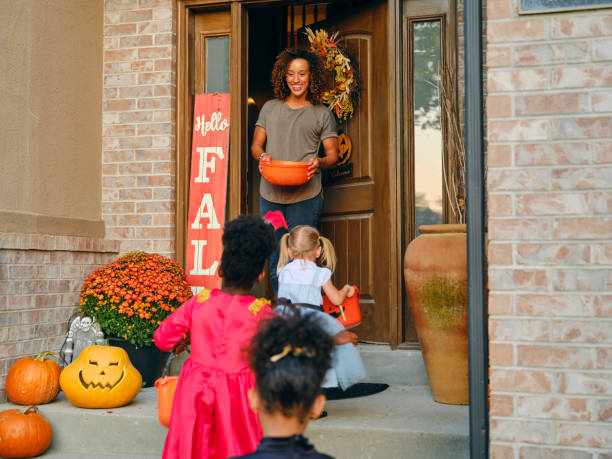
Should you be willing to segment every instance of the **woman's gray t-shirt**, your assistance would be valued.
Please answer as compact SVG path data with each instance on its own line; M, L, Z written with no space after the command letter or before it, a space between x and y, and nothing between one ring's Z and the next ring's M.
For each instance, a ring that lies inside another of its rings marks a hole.
M323 105L314 105L310 104L293 110L282 100L274 99L265 103L260 112L256 125L266 130L266 145L264 151L270 155L273 160L308 162L313 156L317 155L321 141L331 137L337 137L337 131L335 119L329 109ZM321 174L318 170L309 182L299 186L280 186L271 184L262 178L260 188L260 193L263 198L271 202L287 204L303 201L314 197L321 192Z

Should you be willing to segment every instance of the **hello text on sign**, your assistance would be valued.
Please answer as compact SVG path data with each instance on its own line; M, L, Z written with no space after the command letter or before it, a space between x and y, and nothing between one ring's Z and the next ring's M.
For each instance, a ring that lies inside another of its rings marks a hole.
M187 238L186 275L194 293L205 287L210 289L221 287L221 280L217 274L222 252L222 235L226 201L228 160L230 95L226 93L199 94L195 98L193 140L192 147Z

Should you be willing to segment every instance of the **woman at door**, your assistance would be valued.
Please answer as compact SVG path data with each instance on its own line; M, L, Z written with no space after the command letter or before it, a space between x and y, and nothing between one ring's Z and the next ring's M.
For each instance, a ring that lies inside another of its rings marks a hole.
M260 112L254 133L251 149L252 156L261 164L272 159L277 160L308 162L308 182L299 186L279 186L269 183L262 177L260 188L260 212L263 216L269 211L279 210L283 213L289 230L298 225L308 225L317 228L322 203L321 169L331 168L338 162L338 146L336 122L330 110L320 102L326 83L325 67L317 55L301 49L285 49L277 58L273 68L271 80L275 98L265 103ZM270 258L270 276L275 295L278 290L278 279L276 269L278 261L278 249ZM319 157L318 153L322 143L325 156ZM282 232L277 231L277 238L283 236Z

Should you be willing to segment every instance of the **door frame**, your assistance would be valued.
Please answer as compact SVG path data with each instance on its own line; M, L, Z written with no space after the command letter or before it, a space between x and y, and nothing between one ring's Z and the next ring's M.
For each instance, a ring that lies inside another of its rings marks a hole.
M246 193L247 189L246 174L248 159L247 105L240 102L247 100L248 68L248 9L257 6L275 6L297 2L278 0L177 0L176 7L177 28L176 147L176 261L183 266L185 262L185 246L189 183L189 158L191 147L192 106L190 88L194 70L190 65L194 50L189 48L192 39L194 15L203 12L224 9L229 10L231 15L230 58L230 91L232 95L230 110L231 117L228 185L232 193L228 193L227 218L231 219L246 211L247 207ZM389 335L392 348L396 348L402 341L403 313L402 297L403 287L403 250L401 238L402 212L401 186L402 180L400 167L401 153L404 142L402 130L403 121L402 92L401 78L397 77L389 86L387 97L389 101L387 119L391 121L389 125L390 146L388 168L389 183L383 184L387 189L389 200L389 209L382 210L395 215L394 224L390 224L389 233L391 247L387 270L389 274ZM387 54L390 75L402 76L401 31L401 0L384 0L387 4L387 29L388 33Z

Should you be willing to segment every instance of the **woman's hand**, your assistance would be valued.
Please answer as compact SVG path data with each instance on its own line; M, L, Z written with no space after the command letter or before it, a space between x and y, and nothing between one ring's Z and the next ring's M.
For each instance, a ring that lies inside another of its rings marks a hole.
M263 164L262 163L271 161L271 157L270 155L266 153L262 153L259 157L259 162L258 167L261 174L263 173L262 168L263 168Z
M308 180L310 180L320 167L320 162L318 157L312 157L308 163L308 169L307 174Z

